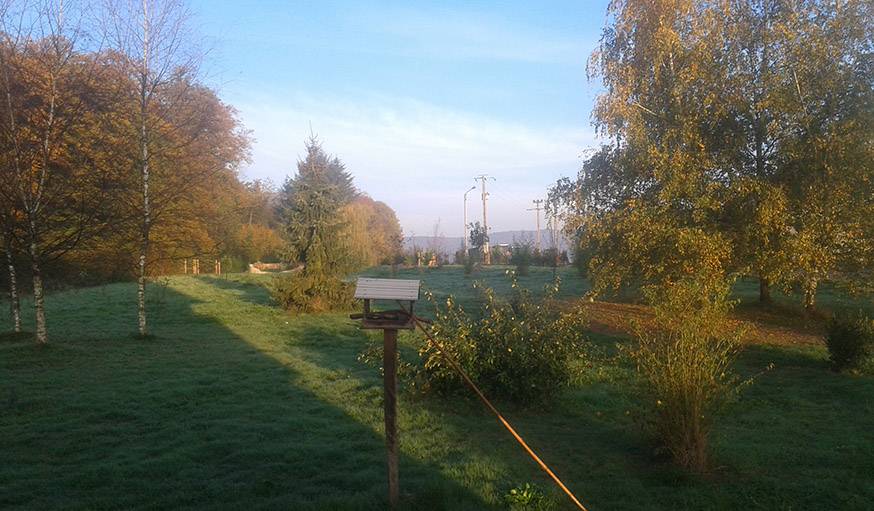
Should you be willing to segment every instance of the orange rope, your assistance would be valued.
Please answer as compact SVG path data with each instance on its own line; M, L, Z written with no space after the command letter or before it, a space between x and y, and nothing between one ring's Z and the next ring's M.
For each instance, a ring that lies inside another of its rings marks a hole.
M541 459L528 445L510 424L492 404L485 396L460 366L443 348L423 326L419 318L411 314L411 318L414 322L447 361L454 370L460 375L465 382L474 392L491 412L497 417L499 421L510 433L528 454L570 499L581 511L588 511L583 505L558 477Z

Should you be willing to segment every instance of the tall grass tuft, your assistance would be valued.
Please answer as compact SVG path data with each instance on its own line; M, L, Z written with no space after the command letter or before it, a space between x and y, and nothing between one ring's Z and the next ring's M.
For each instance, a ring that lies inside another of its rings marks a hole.
M651 404L651 424L657 437L678 464L695 472L705 472L708 465L708 437L715 417L720 408L735 396L743 382L730 370L739 350L741 333L728 321L727 314L733 304L728 301L729 284L706 285L696 281L681 281L662 287L645 289L645 295L653 306L654 316L653 322L637 326L638 345L627 350L644 382L645 394Z

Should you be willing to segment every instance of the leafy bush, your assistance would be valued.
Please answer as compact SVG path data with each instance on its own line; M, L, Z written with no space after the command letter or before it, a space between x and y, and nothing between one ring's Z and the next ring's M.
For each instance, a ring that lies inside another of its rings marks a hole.
M832 367L836 371L861 368L871 357L874 352L874 321L860 314L850 316L836 316L829 321L827 327L826 342Z
M527 276L534 256L531 244L529 243L514 243L512 250L512 254L509 262L516 266L516 274L522 276Z
M549 288L546 299L533 299L529 292L518 285L512 272L508 272L512 279L512 295L510 301L500 300L490 288L476 285L484 299L478 314L469 314L449 296L444 309L439 307L431 332L444 348L464 369L475 383L490 396L503 397L521 404L539 403L553 396L568 383L571 375L569 360L581 348L583 321L578 311L561 313L552 299L558 288L558 281ZM446 362L437 349L429 343L419 351L424 363L420 373L423 390L441 393L466 392L464 382Z
M338 278L303 271L303 272L279 275L271 282L271 293L275 301L284 309L297 312L322 312L332 310L343 310L351 308L353 301L353 288L351 284L344 282Z
M495 265L505 265L510 264L510 259L511 255L508 247L500 245L490 246L490 264Z
M701 473L707 467L707 441L715 413L738 392L741 383L731 370L731 366L739 350L740 333L726 318L732 303L727 300L730 286L726 283L707 286L695 281L681 281L658 288L647 288L644 293L653 307L655 316L653 322L637 326L638 345L627 350L643 379L645 391L652 406L652 425L657 436L679 465Z

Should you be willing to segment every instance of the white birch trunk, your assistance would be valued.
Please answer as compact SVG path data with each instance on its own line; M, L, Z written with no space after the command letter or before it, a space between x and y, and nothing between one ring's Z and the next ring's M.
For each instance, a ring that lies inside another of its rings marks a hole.
M146 336L148 332L145 300L146 296L146 268L150 237L151 219L149 180L150 176L149 159L148 134L149 70L150 72L149 51L150 50L148 0L143 0L143 59L140 71L140 132L142 195L143 212L139 261L139 272L137 296L138 300L138 327L140 336Z
M20 300L17 285L17 274L15 269L11 243L8 237L4 237L4 248L6 253L7 265L9 276L10 309L14 332L18 333L21 332L21 323Z
M36 227L35 222L31 219L31 237L29 247L29 252L31 263L33 286L35 317L35 340L38 345L46 345L48 340L44 300L44 292L41 271L41 266L39 262L39 247L36 232Z

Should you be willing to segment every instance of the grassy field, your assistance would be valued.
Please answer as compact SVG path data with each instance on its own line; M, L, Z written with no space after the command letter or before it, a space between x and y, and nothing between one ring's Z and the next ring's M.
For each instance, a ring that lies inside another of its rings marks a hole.
M22 337L0 336L0 509L164 509L168 508L385 509L385 491L380 377L378 371L359 362L356 356L372 341L342 314L289 316L271 305L263 277L172 277L152 284L149 296L154 339L135 340L134 287L127 283L56 293L47 298L52 344L41 350ZM631 368L609 357L622 333L594 328L591 339L602 355L580 370L578 381L551 406L521 410L502 405L509 419L591 509L874 509L874 378L832 373L812 324L743 312L766 327L785 328L807 334L805 342L751 343L740 358L739 371L753 375L772 362L776 368L760 376L718 424L713 439L715 470L706 477L688 477L663 459L641 427ZM400 405L402 505L407 509L502 509L509 488L528 482L538 485L559 510L566 506L539 471L475 401L401 396ZM439 296L454 292L468 305L476 299L459 267L422 272L425 285ZM580 296L587 286L568 269L563 272L566 297ZM620 316L625 309L595 304L590 312L594 325L609 313ZM521 283L539 290L552 274L549 270L537 270ZM503 271L495 268L478 276L506 290ZM400 341L409 348L418 341L408 333ZM414 270L399 275L410 278L420 274ZM0 331L10 328L4 314Z

